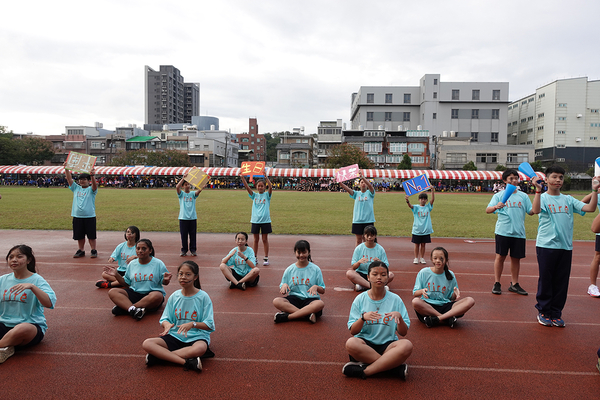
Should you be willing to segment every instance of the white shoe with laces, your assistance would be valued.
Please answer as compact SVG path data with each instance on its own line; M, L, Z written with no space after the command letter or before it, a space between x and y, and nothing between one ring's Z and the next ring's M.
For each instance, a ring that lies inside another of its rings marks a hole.
M419 259L418 258L414 258L413 263L414 264L418 264L419 263Z
M588 289L587 293L591 296L594 297L600 297L600 291L596 285L591 284L588 288Z
M421 264L427 264L427 261L423 258L421 258L420 261Z

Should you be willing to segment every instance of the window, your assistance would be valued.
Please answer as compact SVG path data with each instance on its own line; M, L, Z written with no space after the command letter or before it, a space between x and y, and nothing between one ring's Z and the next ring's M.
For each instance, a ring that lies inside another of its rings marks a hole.
M423 164L425 162L425 158L422 156L416 156L418 157L411 156L411 163L416 164Z
M558 117L558 120L561 121L565 121L566 119L566 117Z
M507 163L516 163L529 162L528 155L528 153L508 153L507 156Z
M472 100L479 100L480 98L480 90L472 90Z
M526 118L522 118L520 122L523 123L527 122L526 121Z
M92 141L94 142L91 142L91 148L94 149L100 149L101 147L101 142L96 141Z
M598 113L599 111L599 109L591 109L590 112L593 113Z
M378 153L382 151L382 144L380 143L374 142L367 142L365 143L364 144L364 151L367 153Z
M566 131L562 130L560 130L556 132L558 133L556 134L566 134Z
M538 126L537 130L539 131L544 129L544 126Z
M527 128L527 133L533 133L533 128L529 128L528 130Z
M479 117L479 109L472 109L472 112L471 119L478 119Z
M374 94L372 93L367 93L367 103L374 103Z
M437 99L437 92L433 92L433 98L436 99Z
M451 112L451 119L458 119L459 114L459 110L457 109L452 109Z
M456 89L453 89L452 92L452 100L459 100L460 98L460 90Z
M410 112L403 112L403 121L405 122L409 122L410 120Z
M545 93L541 93L543 94L538 95L538 99L541 99L545 97Z
M390 112L385 112L385 121L392 121L392 113Z
M446 156L446 163L458 163L463 164L467 162L467 153L447 153Z
M396 143L392 142L391 144L390 142L390 152L393 153L406 153L407 151L407 143Z
M590 140L598 140L598 137L594 136L590 137Z
M540 118L544 117L544 113L539 113L538 116L538 118Z
M527 101L525 100L524 101L523 100L521 104L523 105L526 105L527 103Z
M367 112L367 121L371 121L375 120L372 118L374 118L373 114L375 113L372 112Z
M438 84L438 80L439 79L435 78L433 80L433 85L437 85Z
M564 144L558 144L557 143L556 148L566 148L566 145Z
M532 121L533 120L533 116L529 116L528 118L527 116L527 121Z
M422 153L425 149L425 144L423 143L409 143L408 146L408 151L412 153Z
M542 139L539 139L535 142L538 143L543 143L543 137Z
M405 93L404 96L404 103L406 104L410 104L411 102L411 94L409 93Z
M493 143L497 143L498 141L498 137L499 133L497 132L491 132L491 142Z
M499 119L499 109L492 109L492 119Z
M387 94L385 94L385 103L387 104L391 104L393 99L393 94L389 93Z
M525 134L526 132L527 131L523 130L519 133L521 134Z
M471 141L474 142L478 142L478 132L472 132L471 135Z
M500 100L500 90L493 90L492 93L492 100Z
M280 153L280 159L284 160L285 158L286 160L290 158L290 157L289 153Z
M437 119L437 113L433 113L432 118L433 119Z
M567 107L567 103L560 103L559 102L558 107Z
M247 142L250 140L247 138L242 138L242 142Z
M497 153L476 153L476 162L481 163L497 163L498 155Z
M252 134L249 136L254 137L254 133L250 133Z

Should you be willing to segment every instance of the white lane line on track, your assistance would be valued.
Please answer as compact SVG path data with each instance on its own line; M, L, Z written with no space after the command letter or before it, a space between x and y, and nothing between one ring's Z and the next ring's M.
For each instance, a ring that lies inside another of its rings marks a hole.
M415 365L409 364L411 369L442 370L476 372L501 373L535 374L554 375L587 376L596 376L598 372L570 371L560 371L542 370L520 369L486 368L478 367L443 366L427 365ZM280 359L282 360L262 359L214 358L213 361L261 363L294 364L329 366L341 366L345 364L344 362L335 362L298 360ZM104 357L127 358L139 358L141 361L145 355L137 354L115 354L97 353L63 352L29 351L30 354L66 356Z

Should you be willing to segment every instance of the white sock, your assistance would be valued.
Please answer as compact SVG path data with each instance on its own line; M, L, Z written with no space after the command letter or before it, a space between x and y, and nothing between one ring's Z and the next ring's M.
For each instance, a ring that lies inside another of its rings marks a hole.
M132 305L132 306L128 308L128 311L131 311L136 309L136 307Z

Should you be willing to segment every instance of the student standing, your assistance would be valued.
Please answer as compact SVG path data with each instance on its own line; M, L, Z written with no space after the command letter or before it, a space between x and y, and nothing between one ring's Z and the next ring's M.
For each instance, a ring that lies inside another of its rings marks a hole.
M528 195L516 188L506 202L502 204L502 199L505 193L505 189L498 192L491 199L486 209L487 214L493 213L498 215L495 231L496 254L494 264L494 272L495 282L492 290L492 294L502 294L500 282L505 260L510 250L511 278L511 283L508 290L521 295L529 295L519 284L520 260L525 258L526 248L525 215L533 215L531 200ZM518 170L508 169L502 173L502 179L506 187L509 183L518 188L519 182Z
M536 297L537 302L535 306L538 311L537 321L544 326L564 327L565 323L562 317L562 311L566 302L572 261L572 249L574 213L583 215L587 212L595 212L598 200L597 193L599 184L596 176L592 185L592 194L588 205L568 195L564 195L560 192L564 182L565 171L561 166L554 165L545 170L548 191L542 195L542 185L536 180L532 180L536 188L532 209L534 214L539 214L539 223L536 244L536 249L539 272L538 287Z
M370 182L359 171L360 184L359 182L360 191L356 191L350 188L342 182L340 182L340 186L347 192L354 201L352 228L352 233L355 234L356 242L356 246L360 245L363 240L363 235L365 227L369 225L374 225L375 222L374 209L373 205L375 193L374 189Z
M176 185L176 189L179 200L180 209L179 216L179 222L181 241L182 244L180 256L186 256L189 250L192 256L197 256L197 247L196 243L197 229L197 224L196 201L202 189L191 191L191 184L182 178ZM189 238L189 246L188 243L188 236Z
M270 212L270 203L272 195L273 186L267 174L267 169L264 170L265 180L258 180L255 185L258 192L254 192L249 186L244 176L240 174L242 182L247 191L250 198L253 201L251 219L251 232L253 235L253 243L252 248L257 257L258 251L259 240L262 234L262 239L265 253L263 261L264 266L269 266L269 246L268 235L272 232Z
M412 237L411 242L414 243L414 257L413 264L418 264L420 259L421 264L427 264L427 261L424 259L426 244L431 242L431 238L430 236L433 232L430 214L433 208L433 204L435 200L434 187L430 185L431 195L431 200L428 204L428 198L427 194L423 192L418 195L419 205L411 205L408 194L404 196L408 206L412 211L414 219L412 230Z
M98 186L95 177L95 172L93 168L89 174L85 173L80 174L78 178L78 183L74 182L71 172L66 167L65 161L65 176L70 189L73 193L73 199L71 212L73 229L73 239L78 242L78 249L73 258L85 257L85 237L87 236L91 250L91 258L97 258L96 241L97 237L96 228L95 197L96 198Z

